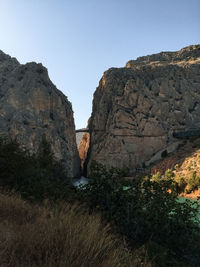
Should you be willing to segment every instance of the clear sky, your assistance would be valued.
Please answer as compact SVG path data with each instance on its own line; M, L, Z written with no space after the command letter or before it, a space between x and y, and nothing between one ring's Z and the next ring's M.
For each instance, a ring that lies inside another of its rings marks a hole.
M104 71L111 67L123 67L126 62L139 56L165 51L175 51L192 44L200 44L200 0L0 0L0 50L16 58L22 63L33 61L40 62L48 69L50 78L53 82L68 98L72 102L76 126L78 128L85 127L92 110L92 100L94 92Z

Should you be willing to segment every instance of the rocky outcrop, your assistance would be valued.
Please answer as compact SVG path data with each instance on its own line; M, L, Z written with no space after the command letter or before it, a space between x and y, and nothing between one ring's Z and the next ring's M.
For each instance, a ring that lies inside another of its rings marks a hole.
M86 133L83 133L82 139L78 147L79 155L79 156L81 160L81 167L84 173L84 165L87 155L89 147L90 141L90 137L89 133L85 132Z
M33 62L22 65L15 59L7 55L0 51L0 135L2 136L6 135L13 139L15 138L19 143L23 145L31 151L36 152L39 146L42 136L45 135L51 146L56 158L62 161L65 165L68 171L71 176L79 176L80 168L80 160L78 154L75 136L75 130L72 107L66 96L53 85L48 76L47 69L42 66L42 64L37 64Z
M82 131L82 137L80 143L78 144L78 148L79 156L81 160L81 163L82 175L87 176L87 157L90 144L90 139L89 126L91 118L89 118L87 123L87 127L79 130L77 131Z
M80 133L76 133L76 143L78 147L81 142L83 136L83 132L78 132Z
M184 48L177 52L164 52L149 56L141 57L136 60L129 61L124 68L112 68L105 72L94 95L91 120L89 124L90 136L90 146L87 160L90 165L91 160L96 160L108 166L122 167L128 167L131 173L135 172L137 168L148 166L158 159L175 150L183 140L177 139L173 136L174 132L188 131L194 128L200 130L200 45L195 45Z

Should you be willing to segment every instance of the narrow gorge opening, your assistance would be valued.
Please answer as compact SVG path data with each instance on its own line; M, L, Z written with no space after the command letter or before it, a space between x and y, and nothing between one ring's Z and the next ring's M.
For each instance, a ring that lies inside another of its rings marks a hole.
M76 130L76 139L78 150L79 155L81 162L81 176L87 177L87 157L90 144L90 134L88 129L86 128L87 129L82 129Z

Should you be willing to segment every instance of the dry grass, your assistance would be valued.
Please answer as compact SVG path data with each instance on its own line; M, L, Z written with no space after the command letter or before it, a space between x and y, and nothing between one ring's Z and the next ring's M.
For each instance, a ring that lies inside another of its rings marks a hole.
M120 239L110 233L110 226L102 226L100 215L89 215L86 209L82 208L78 205L63 204L53 208L47 205L42 207L30 204L22 200L19 196L0 193L0 267L38 267L42 266L49 267L60 267L64 266L77 267L93 267L141 266L152 266L141 261L141 257L128 251Z

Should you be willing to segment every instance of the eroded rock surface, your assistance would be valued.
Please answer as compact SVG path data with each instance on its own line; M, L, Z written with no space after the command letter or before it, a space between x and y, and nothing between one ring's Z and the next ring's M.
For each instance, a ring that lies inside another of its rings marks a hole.
M79 156L81 160L81 167L83 171L84 169L84 165L87 155L89 147L90 141L90 137L89 133L85 132L87 133L83 133L82 139L78 147L79 155Z
M14 58L12 58L0 51L0 135L2 136L6 135L13 139L16 138L18 142L34 152L37 151L43 135L45 135L47 139L51 144L52 149L55 154L55 157L63 162L71 176L79 176L80 172L80 164L75 137L75 130L72 107L66 96L60 91L56 87L49 79L47 69L42 66L42 64L37 64L33 62L22 65Z
M165 154L175 150L182 141L173 137L173 132L189 130L192 128L200 128L200 45L195 45L184 48L177 52L164 52L149 56L141 57L136 60L129 61L124 68L112 68L105 72L94 95L92 115L89 125L90 135L90 147L87 161L96 160L108 166L122 167L129 167L130 173L134 173L137 168L144 167L149 165L160 158Z

